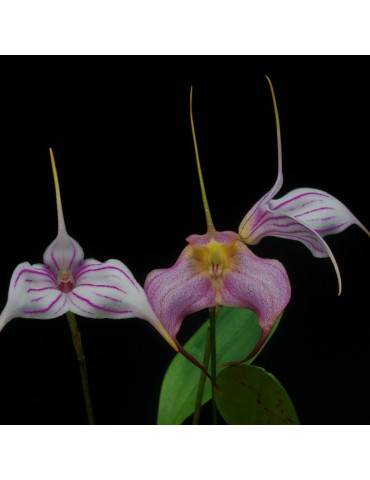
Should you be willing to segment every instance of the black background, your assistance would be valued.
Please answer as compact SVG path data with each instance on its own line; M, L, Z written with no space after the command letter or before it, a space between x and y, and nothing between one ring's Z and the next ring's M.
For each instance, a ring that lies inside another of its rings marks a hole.
M14 68L2 69L1 118L1 242L0 305L5 305L10 277L16 265L23 261L41 262L44 251L57 234L55 198L48 149L52 145L56 159L68 232L83 246L87 258L123 260L141 284L151 269L172 266L181 251L189 234L206 232L196 171L189 119L189 89L194 84L194 112L199 148L211 210L217 230L236 230L245 213L274 183L277 171L275 126L271 97L264 73L269 75L275 87L282 125L284 185L280 195L300 186L321 188L339 198L369 227L368 190L370 96L364 58L252 57L171 58L117 57L110 59L46 59L36 63L16 59ZM344 293L338 299L335 273L328 259L315 259L303 245L270 237L252 249L260 256L279 259L285 266L292 282L292 298L277 333L256 362L281 380L295 404L303 424L369 424L370 389L369 384L369 238L355 226L344 233L327 238L341 269ZM9 323L0 334L0 423L45 424L82 423L86 421L77 363L65 317L48 321L17 319ZM92 320L78 319L85 350L97 423L111 424L155 424L161 381L174 352L152 327L143 320ZM184 342L205 317L205 312L185 321L179 338Z

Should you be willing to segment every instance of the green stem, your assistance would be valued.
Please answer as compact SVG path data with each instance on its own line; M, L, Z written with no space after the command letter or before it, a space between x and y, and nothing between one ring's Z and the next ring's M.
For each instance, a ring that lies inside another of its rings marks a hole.
M67 316L68 322L72 336L73 343L77 356L79 364L81 380L88 422L91 425L95 424L93 410L88 381L86 361L82 345L81 338L77 323L75 316L72 312L67 312Z
M201 405L202 407L202 401L204 389L206 378L206 374L202 371L200 375L196 399L194 415L193 416L193 420L192 425L197 425L199 424ZM209 363L211 351L210 334L210 322L208 321L206 342L205 346L203 362L203 366L207 371Z
M218 307L213 307L209 309L210 316L209 320L210 338L211 362L211 375L214 380L216 379L216 319L218 312ZM218 424L218 420L217 411L216 405L214 397L214 390L215 386L212 383L212 414L213 424L216 425Z
M213 307L209 309L209 317L203 363L204 370L208 370L209 363L211 359L211 375L214 380L216 377L216 344L215 325L218 312L218 307ZM199 381L193 418L193 425L199 424L200 413L206 377L206 373L201 372ZM212 385L212 416L213 424L218 424L217 408L214 399L214 385Z

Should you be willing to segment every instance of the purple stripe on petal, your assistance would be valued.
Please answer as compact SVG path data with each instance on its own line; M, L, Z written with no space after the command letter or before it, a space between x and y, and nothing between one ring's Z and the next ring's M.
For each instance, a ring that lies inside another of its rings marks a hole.
M250 234L262 226L271 219L271 215L269 211L265 211L264 213L259 216L258 221L256 221L250 231Z
M27 293L29 293L33 291L39 291L52 290L56 290L56 287L44 287L40 288L31 288L27 290ZM26 282L32 282L32 280L26 280Z
M85 261L79 268L77 273L76 274L76 278L77 278L84 273L85 273L85 271L92 267L98 267L102 265L101 263L88 263L88 261Z
M55 265L57 270L59 271L60 269L60 267L55 258L54 254L54 250L53 248L51 255L53 262Z
M303 208L307 208L310 204L310 206L316 205L319 203L323 202L323 200L313 199L315 200L310 200L306 202L295 205L290 208L285 208L281 209L281 212L283 212L293 217L294 215L295 217L294 212L302 210ZM274 211L274 207L272 207L271 210Z
M33 269L24 269L20 271L14 283L13 288L16 288L18 282L21 276L25 274L26 273L30 273L36 275L45 276L43 277L48 277L53 284L55 284L55 278L51 275L53 274L44 271Z
M83 309L82 307L77 304L70 298L70 303L75 307L81 312L82 312L82 316L84 314L88 314L89 316L94 317L95 315L95 313L94 312Z
M307 232L304 228L286 229L281 228L283 229L276 228L280 226L277 224L272 223L269 227L269 228L265 230L258 235L253 238L258 239L260 239L266 236L282 235L286 233L292 234L296 234L307 233ZM296 226L294 227L299 227L299 224L292 224L291 227Z
M105 288L110 289L114 289L121 292L125 294L127 294L127 292L120 288L116 286L110 285L99 284L85 283L79 283L78 286L80 287L85 286L92 287Z
M35 298L30 301L32 302L37 302L44 299L46 297L44 296L36 298Z
M77 275L76 279L76 283L77 281L79 286L79 280L84 278L84 276L90 273L99 271L99 269L92 269L88 270L85 270L81 275ZM102 279L114 278L120 281L122 280L121 276L117 275L119 274L115 274L111 273L113 274L103 275Z
M107 295L103 295L99 293L95 292L93 292L95 295L101 298L103 298L108 299L114 302L118 302L122 303L121 300L122 299L118 299Z
M55 316L57 316L62 309L64 309L65 306L68 298L67 295L64 295L64 301L60 308L55 312Z
M279 235L279 237L286 239L294 240L297 241L297 240L302 242L303 243L308 247L308 245L317 252L321 254L325 254L325 256L329 256L328 255L325 249L319 242L315 237L311 236L300 235L299 238L297 235L293 234L284 233L283 235Z
M267 223L276 222L278 220L286 220L290 218L286 216L288 215L279 215L281 216L275 215L271 215L269 211L265 213L269 215L266 219L266 215L263 216L265 217L263 221L257 224L251 229L250 234L251 235L257 230L262 228ZM276 225L275 223L273 224Z
M305 196L312 195L316 195L328 198L330 198L330 196L326 194L322 193L314 192L304 192L306 193L301 193L301 194L291 198L273 207L273 210L276 210L296 200ZM308 202L310 203L314 202L312 201Z
M62 298L63 294L61 292L60 295L47 306L46 308L38 310L23 310L23 313L26 314L36 314L49 312L52 307Z
M92 268L83 271L83 272L79 271L76 276L76 281L84 274L94 272L109 270L117 271L121 273L125 278L129 280L130 283L134 286L137 291L139 291L139 290L135 282L131 279L129 275L128 275L121 269L115 266L101 266L98 268Z
M334 214L333 216L327 217L319 217L306 219L306 222L309 223L318 222L322 222L332 220L336 218L336 217ZM298 218L299 216L297 215L293 218Z
M96 309L102 311L104 311L110 313L122 314L131 313L131 310L117 310L100 306L95 304L89 300L77 294L73 291L72 290L72 295Z
M270 225L274 227L275 227L280 230L284 230L291 227L296 227L300 225L295 221L294 220L286 223L276 223L274 222ZM303 229L299 229L294 231L290 230L287 230L291 233L298 233L301 231L306 231Z
M73 253L72 258L69 264L68 269L70 270L76 256L76 249L74 245L73 246Z
M297 218L310 214L314 212L325 210L334 210L334 208L330 207L320 207L318 208L306 211L302 213L293 216L296 218ZM331 217L329 218L334 218L332 217Z
M327 228L319 229L315 229L316 232L321 234L324 233L338 229L346 225L349 222L343 222L343 223L332 226Z
M52 279L50 270L39 265L30 265L27 261L16 267L13 273L10 284L8 300L0 320L0 327L12 319L20 317L25 318L50 319L60 315L66 312L68 306L62 298L64 295L60 290L56 288L55 281L50 280ZM30 283L35 288L29 288Z
M264 237L267 236L275 236L285 238L289 237L293 239L300 240L303 238L308 238L312 240L312 238L316 238L308 235L307 234L307 230L301 229L289 231L279 231L275 229L270 229L272 230L267 230L256 237L254 238L258 241Z

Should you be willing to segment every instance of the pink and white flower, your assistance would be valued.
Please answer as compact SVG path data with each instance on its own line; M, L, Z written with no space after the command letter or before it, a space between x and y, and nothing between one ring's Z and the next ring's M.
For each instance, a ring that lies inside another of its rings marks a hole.
M246 215L240 224L239 233L242 240L249 245L256 245L263 237L272 236L300 241L308 248L315 257L329 257L333 263L337 276L340 295L342 288L342 283L339 268L332 252L323 237L341 232L351 225L356 224L370 237L370 233L366 228L348 209L343 203L326 192L311 188L301 188L293 190L279 199L272 199L281 189L283 183L281 133L277 105L272 84L267 76L272 95L276 122L278 153L278 174L277 179L272 189L261 198Z
M262 259L253 254L245 244L257 244L264 236L275 236L302 241L316 257L330 257L334 265L337 275L340 293L342 286L338 265L329 247L323 237L330 234L339 233L352 224L356 224L369 235L369 231L364 226L341 202L325 192L315 189L303 188L292 191L280 199L272 199L283 184L281 138L278 111L272 82L267 77L273 100L277 132L278 154L278 177L273 188L262 197L246 215L239 227L239 235L233 232L219 232L214 228L206 196L197 147L191 106L192 92L190 102L190 115L198 172L208 228L206 235L192 235L186 239L188 243L173 267L153 271L148 275L144 287L152 307L167 333L177 345L179 350L183 351L176 338L178 332L185 317L189 314L205 308L217 306L245 307L257 313L262 331L261 338L253 351L248 357L252 356L260 349L267 338L275 322L290 300L291 288L287 274L282 264L276 260Z
M144 288L152 307L167 333L173 340L181 352L188 356L179 343L176 337L183 321L186 316L201 309L223 305L225 306L249 308L257 313L262 331L261 338L250 356L257 352L266 340L276 320L289 302L291 293L290 283L284 267L279 261L259 258L242 242L237 233L229 231L219 232L214 227L205 191L196 141L192 112L190 107L191 123L199 178L208 229L205 235L192 235L186 239L188 243L173 267L154 271L149 274L145 282Z
M142 288L135 279L131 272L121 261L112 259L103 263L93 259L84 259L84 253L79 243L69 236L66 230L63 213L58 178L53 153L50 148L50 153L56 193L58 220L58 235L45 251L43 258L44 263L31 265L27 262L22 263L17 266L12 276L10 284L7 304L0 316L0 330L11 320L18 317L26 318L47 319L58 317L69 311L81 316L92 318L104 318L119 319L137 317L147 320L161 333L172 346L176 348L171 339L164 330L152 309Z

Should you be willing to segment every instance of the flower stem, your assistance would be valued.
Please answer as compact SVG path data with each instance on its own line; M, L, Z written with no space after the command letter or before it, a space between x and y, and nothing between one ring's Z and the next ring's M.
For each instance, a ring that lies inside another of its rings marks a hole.
M215 324L218 312L218 307L213 307L209 309L209 318L207 328L207 334L204 354L203 363L204 370L208 370L209 363L211 359L211 375L214 380L216 377L216 347ZM200 413L206 377L206 373L201 372L199 381L193 418L193 425L199 424ZM214 385L212 385L212 416L213 424L218 424L217 411L214 399Z
M204 389L206 378L206 374L202 371L200 374L200 376L197 393L192 425L199 425L200 412L201 408ZM207 330L207 334L204 353L203 364L204 369L208 371L208 366L209 364L211 351L210 334L210 323L208 320Z
M79 364L81 380L88 422L91 425L95 424L93 410L88 381L86 361L82 345L81 338L76 319L75 315L71 312L67 312L66 316L67 316L69 326L71 331L73 344L76 352Z
M211 360L211 375L214 380L216 379L216 320L218 312L218 307L213 307L209 309L210 316L209 321L210 340ZM213 424L216 425L218 424L218 420L217 411L216 405L214 397L214 389L216 385L212 384L212 416Z

